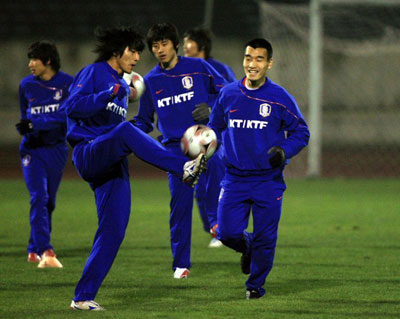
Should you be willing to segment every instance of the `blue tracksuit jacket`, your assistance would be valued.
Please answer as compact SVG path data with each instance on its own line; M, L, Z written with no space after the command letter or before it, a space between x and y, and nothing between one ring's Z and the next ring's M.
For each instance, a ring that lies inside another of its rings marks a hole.
M177 65L170 70L164 70L157 64L144 78L146 90L140 101L139 112L135 117L136 125L145 132L153 131L155 112L158 117L157 125L162 135L162 143L174 153L183 157L180 147L180 140L186 129L196 123L192 116L192 112L199 103L207 103L212 106L220 90L226 83L225 79L209 64L202 59L179 56ZM171 195L171 215L170 222L172 251L174 260L172 268L187 268L191 267L190 256L191 229L193 198L193 190L185 185L178 179L170 175L169 179ZM216 222L216 214L220 180L223 175L223 166L217 153L209 162L204 183L208 185L204 215L208 215L209 225L204 226L209 230Z
M227 246L237 251L251 256L250 276L246 282L247 290L257 289L261 296L265 293L264 284L267 276L272 268L274 259L278 228L281 212L283 193L286 187L283 178L283 167L271 168L268 152L271 147L278 146L283 148L288 160L294 156L309 143L309 130L294 98L283 88L268 79L262 87L252 90L245 87L245 78L228 85L221 90L210 117L209 126L215 130L222 141L221 153L227 172L221 184L221 190L218 208L218 238ZM250 210L253 216L253 232L248 234L245 230L248 225Z
M65 143L66 125L66 116L63 108L63 104L68 95L68 88L74 78L60 70L48 82L32 75L27 76L21 81L19 89L19 96L21 119L29 119L33 125L33 131L24 135L20 147L20 153L25 182L30 193L31 201L30 217L31 231L28 247L28 252L33 252L41 254L48 249L53 249L50 243L51 225L51 217L56 205L56 195L67 159L68 149Z

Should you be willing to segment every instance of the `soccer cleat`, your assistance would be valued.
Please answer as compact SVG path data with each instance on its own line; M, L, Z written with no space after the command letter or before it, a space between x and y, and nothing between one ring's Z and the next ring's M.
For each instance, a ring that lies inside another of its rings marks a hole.
M243 274L250 274L251 258L251 254L249 254L243 253L241 257L241 269Z
M189 277L190 270L186 268L176 268L174 274L174 279L185 279Z
M218 224L216 224L210 229L210 233L212 237L212 239L209 245L207 246L210 248L218 248L223 246L223 243L215 237L217 237L217 232Z
M53 250L52 249L48 249L42 254L40 264L39 262L38 268L62 268L63 266L57 258Z
M201 153L201 154L198 155L196 159L186 162L184 166L184 171L182 181L193 187L197 183L201 173L206 167L206 160L205 155Z
M72 310L76 310L95 311L104 311L105 309L105 308L101 306L93 300L81 301L76 301L72 300L70 307Z
M33 263L39 263L41 260L40 256L37 254L33 252L29 252L31 253L28 253L27 261Z
M261 294L259 290L255 289L250 289L252 290L246 290L246 299L258 299L262 297L264 295L262 294Z
M210 229L210 233L212 237L212 238L216 238L217 236L217 232L218 224L216 224Z
M218 248L223 246L223 243L219 240L216 238L212 238L212 239L208 246L210 248Z

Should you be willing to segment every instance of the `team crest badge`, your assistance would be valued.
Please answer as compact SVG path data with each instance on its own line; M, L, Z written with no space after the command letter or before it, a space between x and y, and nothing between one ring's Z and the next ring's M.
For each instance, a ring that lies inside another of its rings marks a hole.
M31 160L31 156L28 154L24 156L22 160L23 166L26 167L30 164Z
M182 78L182 84L185 89L191 89L193 86L193 78L190 76L184 76L186 77Z
M270 115L271 111L271 106L269 104L265 103L260 105L260 110L259 112L262 117L268 117Z
M55 100L57 101L61 99L62 97L62 90L57 90L55 93L54 98L53 96L54 100Z

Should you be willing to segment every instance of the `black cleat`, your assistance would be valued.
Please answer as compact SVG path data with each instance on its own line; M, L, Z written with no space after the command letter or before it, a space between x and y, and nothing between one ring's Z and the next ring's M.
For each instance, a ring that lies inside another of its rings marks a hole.
M261 293L257 290L255 289L251 289L253 290L246 290L246 299L258 299L262 297Z

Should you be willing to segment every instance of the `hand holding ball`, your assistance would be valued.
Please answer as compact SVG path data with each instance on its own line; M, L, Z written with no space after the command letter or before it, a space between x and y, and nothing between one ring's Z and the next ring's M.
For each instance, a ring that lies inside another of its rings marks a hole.
M130 72L132 73L125 73L123 76L124 80L130 85L131 92L130 97L130 101L138 101L145 91L145 86L143 77L139 74L135 72Z

